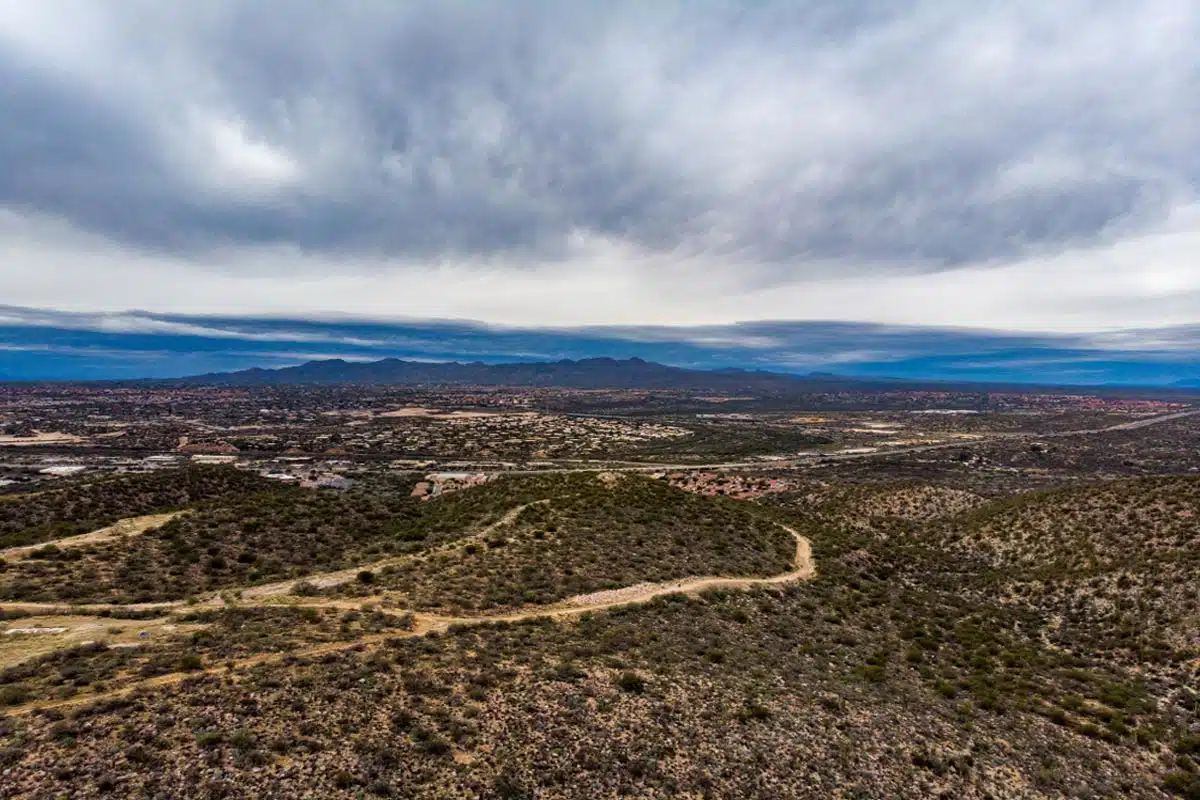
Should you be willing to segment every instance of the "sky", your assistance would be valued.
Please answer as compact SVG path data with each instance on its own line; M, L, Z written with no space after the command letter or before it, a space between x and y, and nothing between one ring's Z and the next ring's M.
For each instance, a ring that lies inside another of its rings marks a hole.
M1200 5L1193 0L825 0L605 2L322 0L233 0L170 4L149 0L0 0L0 379L159 376L333 356L507 359L634 355L682 364L921 377L1168 383L1200 376Z

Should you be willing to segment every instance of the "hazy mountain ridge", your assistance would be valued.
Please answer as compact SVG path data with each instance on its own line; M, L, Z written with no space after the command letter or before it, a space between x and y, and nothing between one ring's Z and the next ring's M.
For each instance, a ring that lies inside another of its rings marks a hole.
M813 392L878 391L1052 392L1130 397L1196 394L1194 389L1179 384L1173 387L1082 386L849 377L825 372L794 374L726 367L713 370L682 368L636 358L595 357L576 360L565 359L551 362L518 362L491 364L480 362L426 362L389 358L368 362L355 362L338 358L310 361L299 365L272 369L257 367L241 371L212 373L156 382L170 385L215 386L354 385L497 386L543 388L677 390L743 392L767 395Z
M794 389L800 381L816 380L823 384L863 385L863 381L825 375L817 378L735 369L711 371L680 368L634 358L622 360L605 357L587 359L496 364L451 362L421 362L390 358L372 362L351 362L341 359L311 361L300 365L275 369L256 368L228 373L213 373L180 379L180 383L211 385L246 386L284 384L400 384L479 385L578 388L682 389Z

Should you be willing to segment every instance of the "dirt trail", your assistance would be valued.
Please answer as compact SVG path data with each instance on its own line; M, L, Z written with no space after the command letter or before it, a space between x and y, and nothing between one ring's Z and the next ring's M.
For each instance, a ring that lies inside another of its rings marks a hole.
M73 604L65 602L48 602L0 601L0 611L26 612L31 614L88 615L96 615L104 611L153 611L161 610L165 614L176 608L180 608L189 605L184 601L166 601L134 604L92 603ZM215 605L220 603L213 601L208 603L194 604L190 607L200 608L206 605ZM114 615L113 619L123 619Z
M24 618L0 623L0 668L7 668L52 652L79 646L97 641L103 641L110 647L125 648L129 647L150 648L156 644L155 640L143 637L164 634L177 635L201 629L204 625L184 624L173 618L142 620L113 619L93 616L50 615Z
M64 549L101 543L126 536L138 535L162 525L178 516L182 511L148 515L122 519L111 525L91 532L35 544L8 548L0 551L0 557L8 559L19 559L38 549L51 545Z
M693 594L712 589L743 590L758 586L776 585L812 579L817 574L809 540L789 526L776 523L796 540L795 568L787 572L763 578L713 577L690 578L575 596L555 605L506 614L455 617L413 612L414 628L408 631L394 631L367 635L351 641L326 643L283 653L265 653L232 662L235 671L294 657L313 657L378 643L393 638L419 636L445 631L452 626L465 626L504 622L516 622L538 618L567 619L591 612L644 603L661 596L680 593ZM220 671L228 666L215 666L200 670L157 676L119 689L57 701L35 702L14 709L9 713L24 714L39 709L68 707L123 697L136 691L175 684L196 676ZM493 529L514 518L525 506L510 512L488 528ZM344 607L346 600L311 602L304 605ZM389 609L389 613L400 613L394 609Z
M231 662L235 671L296 657L313 657L375 644L392 638L418 636L444 631L452 626L510 622L541 618L566 619L590 612L643 603L665 595L682 593L693 594L712 589L738 590L812 579L817 574L809 541L792 528L776 522L797 541L794 570L766 578L702 577L644 584L572 597L554 605L507 614L466 617L448 617L415 612L413 630L369 634L352 641L326 643L283 653L266 653ZM176 684L197 676L219 672L223 667L214 666L201 670L157 676L119 689L62 700L34 702L9 710L14 714L27 714L39 709L69 707L122 697L142 690ZM124 534L139 533L172 518L174 514L135 518L88 534L55 542L59 547L94 542ZM1199 414L1198 408L1097 429L1042 434L1042 438L1056 438L1142 428ZM92 612L114 606L101 604L73 605L59 603L0 603L0 608L55 612L63 614ZM386 560L308 579L318 585L334 585L352 580L362 569L377 569L425 554ZM243 600L266 599L291 591L300 580L292 580L243 590ZM715 466L738 468L764 466L756 461L721 465L652 465L616 468L609 471L680 469L709 469ZM832 458L861 458L963 445L962 441L860 454L833 455ZM476 534L447 546L454 547L485 536L514 519L526 506L519 506ZM364 601L310 598L301 601L303 605L349 608L360 607ZM122 606L128 609L171 609L187 605L182 601ZM138 530L113 531L118 525L157 517L161 519ZM3 555L35 549L45 544L9 549ZM550 469L545 472L594 471L595 467L568 469ZM223 602L217 594L200 605L219 605ZM1017 438L1034 435L1023 433L994 438ZM770 466L779 467L787 462L773 462ZM239 605L254 606L255 602L244 602Z
M446 619L417 614L413 628L366 635L351 641L330 642L283 652L264 653L191 671L170 673L141 680L133 684L109 691L50 701L37 701L7 710L10 715L22 715L45 709L61 709L122 698L137 692L176 684L206 675L230 672L230 667L235 672L266 664L281 662L290 658L313 658L329 653L338 652L380 643L389 639L414 637L447 630L453 622Z
M753 586L779 584L815 578L816 568L812 558L810 542L791 527L776 523L795 539L797 545L793 571L763 578L736 578L715 576L686 578L658 583L648 583L576 596L565 601L562 605L572 608L580 607L586 610L594 610L632 603L644 602L666 594L683 593L692 594L711 589L745 589Z
M497 529L514 521L520 513L530 506L550 502L546 499L518 506L505 513L500 519L469 536L449 543L442 547L409 555L393 557L338 571L322 573L304 578L294 579L243 589L239 603L289 594L300 584L307 583L322 589L337 586L354 581L359 573L365 570L375 571L415 560L421 560L441 552L459 548L470 542L484 539Z
M420 560L444 551L459 548L470 542L485 538L501 526L512 523L522 511L531 506L551 502L543 499L515 507L507 512L498 520L481 529L476 533L434 549L404 556L398 556L337 571L249 587L231 587L215 592L196 602L189 603L185 600L164 601L118 605L102 603L73 604L65 602L0 602L0 609L33 613L95 613L99 611L116 609L137 611L160 610L166 613L173 609L185 607L196 609L226 606L224 595L241 592L234 603L239 606L254 607L257 601L268 601L290 595L299 583L309 583L320 588L332 587L353 581L362 570L374 571L413 560ZM297 598L299 604L335 607L360 607L364 600L302 600ZM111 529L103 529L71 539L96 536ZM150 516L121 521L126 523L150 519ZM155 516L169 518L181 512ZM156 525L148 525L142 530L148 530ZM57 541L60 546L69 539ZM42 547L45 543L28 548Z

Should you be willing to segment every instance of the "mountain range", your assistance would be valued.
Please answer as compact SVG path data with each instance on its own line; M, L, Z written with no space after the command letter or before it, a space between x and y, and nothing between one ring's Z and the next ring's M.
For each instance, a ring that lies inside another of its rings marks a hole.
M388 358L371 362L356 362L339 359L317 360L294 366L274 369L254 368L233 372L198 375L170 382L188 384L230 386L370 384L383 385L437 385L636 389L688 389L765 390L795 387L800 377L771 372L728 369L711 371L680 368L634 358L621 360L607 357L596 357L577 360L488 364L480 362L425 362ZM804 377L821 383L858 384L862 382L826 375Z
M1051 391L1118 396L1153 396L1195 394L1193 387L1156 388L1055 386L1003 383L921 381L892 378L856 378L824 373L793 374L735 368L711 370L687 369L634 358L595 357L576 360L487 364L480 362L427 362L389 358L368 362L348 361L340 358L316 360L293 366L272 369L254 368L231 372L210 373L155 383L216 386L351 385L497 386L590 389L641 389L740 392L774 395L813 392L906 390L1047 392Z

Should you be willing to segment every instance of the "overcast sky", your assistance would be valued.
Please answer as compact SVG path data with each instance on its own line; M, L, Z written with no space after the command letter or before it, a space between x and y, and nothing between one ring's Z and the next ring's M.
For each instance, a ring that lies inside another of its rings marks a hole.
M393 319L459 319L511 325L711 325L768 320L834 320L1070 333L1200 323L1200 4L1192 0L860 0L720 2L400 2L396 0L214 0L183 4L146 0L0 0L0 304L52 310Z

